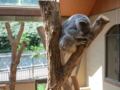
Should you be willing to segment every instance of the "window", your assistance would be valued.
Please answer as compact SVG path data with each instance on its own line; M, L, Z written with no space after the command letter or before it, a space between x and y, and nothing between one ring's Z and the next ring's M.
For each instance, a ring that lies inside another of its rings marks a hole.
M38 6L38 1L40 0L0 0L0 5L8 5L21 6Z
M47 81L47 79L37 79L39 80L35 80L35 90L45 90Z
M106 35L106 77L114 80L118 82L120 82L120 25L114 25L108 32Z
M0 16L3 16L1 15L6 16L41 16L41 14L39 5L38 1L40 0L0 0Z

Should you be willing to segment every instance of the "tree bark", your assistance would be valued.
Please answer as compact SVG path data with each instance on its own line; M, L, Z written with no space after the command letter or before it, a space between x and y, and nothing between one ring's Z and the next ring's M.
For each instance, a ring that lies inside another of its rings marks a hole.
M47 89L45 90L60 90L61 88L61 86L55 87L54 89L54 86L56 86L57 79L60 71L59 72L59 68L62 68L62 64L60 60L60 51L58 45L60 35L61 25L61 18L59 14L60 14L59 11L60 11L59 8L59 4L55 2L51 1L52 2L48 1L40 1L40 4L41 10L43 14L42 13L43 20L45 27L44 26L46 41L46 49L47 53L48 67L48 74Z
M86 50L89 46L94 40L92 40L87 42L85 47L82 45L81 45L77 47L77 51L71 55L71 56L63 67L63 69L62 67L63 71L60 75L59 73L59 81L58 79L59 85L62 85L66 80L69 76L76 65L79 61L80 59L81 61L82 56ZM100 32L101 32L104 27L109 21L110 20L106 17L102 15L98 17L92 26L90 34L94 36L95 39Z
M41 40L43 44L45 49L46 49L46 44L45 40L46 42L45 32L43 28L43 26L39 26L41 27L37 27L37 31L40 37L40 41Z
M21 23L21 28L20 29L16 40L13 39L11 30L10 29L10 24L8 22L4 25L6 25L6 29L7 29L8 36L12 49L12 59L10 69L10 74L9 81L10 79L9 84L9 90L15 90L16 76L17 67L20 61L20 58L23 51L25 47L26 43L24 40L22 43L20 49L17 54L17 48L21 37L24 29L24 23Z
M44 48L46 48L46 44L45 40L46 42L45 32L43 28L43 26L39 26L41 27L37 27L37 31L40 37L40 39L42 42L44 46ZM71 85L68 79L63 85L63 89L66 90L72 90ZM64 58L64 54L61 53L61 60L63 61L61 61L64 66L65 63Z
M46 41L47 61L48 59L48 77L46 90L61 90L61 87L71 74L72 71L77 64L81 59L83 54L92 42L93 40L87 42L86 45L87 46L81 45L77 47L77 51L71 55L71 56L68 60L63 66L60 59L60 51L58 46L59 44L59 40L61 28L61 20L60 15L59 4L55 2L51 1L39 1L40 6L42 13L43 20L45 33ZM104 27L109 21L109 19L107 17L103 16L99 16L96 20L94 24L92 26L90 34L94 36L96 38L99 33L101 32Z

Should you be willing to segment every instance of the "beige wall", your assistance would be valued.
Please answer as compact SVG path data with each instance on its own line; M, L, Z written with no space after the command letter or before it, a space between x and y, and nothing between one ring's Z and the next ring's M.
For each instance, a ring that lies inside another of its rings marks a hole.
M85 58L85 53L82 58L80 66L78 71L77 78L78 82L80 87L85 87L86 85L86 74L85 69L86 71L86 67L85 63L86 65L85 61L86 63ZM70 56L70 54L68 54L65 56L65 60L69 60L68 59ZM72 73L72 74L76 74L75 73L76 68L75 68ZM71 79L70 78L70 80L71 80ZM73 88L73 90L74 90L74 89Z
M17 82L15 86L15 90L35 90L35 82ZM6 89L4 90L9 90L9 87L7 83L6 85Z
M86 85L86 74L85 69L86 71L86 66L85 53L82 58L82 59L79 69L77 77L80 87L85 87Z
M108 83L104 81L105 77L105 48L106 50L105 45L105 35L110 28L114 25L119 23L120 25L120 9L117 9L115 10L103 13L102 14L106 16L110 19L110 23L107 24L103 30L93 42L88 49L86 53L86 82L87 86L91 87L91 90L120 90L120 87L118 87L114 85ZM98 15L90 16L91 22L93 23L94 21L100 14Z
M35 90L35 83L26 83L22 84L16 84L16 86L15 90Z

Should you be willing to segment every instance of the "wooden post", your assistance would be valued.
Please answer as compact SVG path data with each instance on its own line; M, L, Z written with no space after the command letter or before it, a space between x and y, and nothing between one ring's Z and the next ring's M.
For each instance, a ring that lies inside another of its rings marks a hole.
M12 49L12 58L10 70L10 74L9 81L10 79L9 84L9 90L15 90L16 76L17 67L20 61L20 58L23 51L25 47L26 43L24 40L22 43L19 51L17 54L17 48L21 37L24 29L24 23L21 23L21 28L20 29L16 40L13 39L11 30L10 29L10 24L8 22L4 25L6 25L6 29L7 29L8 36Z
M81 90L79 89L80 87L78 83L77 76L76 75L72 75L71 78L74 86L74 90Z
M61 87L65 82L71 74L72 71L76 65L81 59L83 54L92 42L93 40L87 42L85 47L82 45L81 45L77 47L77 51L71 55L71 56L68 60L64 65L62 65L61 60L60 51L58 47L59 41L60 32L61 28L61 20L60 15L59 4L57 2L49 1L39 1L40 6L42 14L44 26L45 35L46 39L46 49L47 53L48 67L48 77L46 90L61 90ZM101 32L104 27L109 21L109 19L107 17L103 16L99 16L96 20L94 24L92 26L90 34L94 36L96 38L99 33Z

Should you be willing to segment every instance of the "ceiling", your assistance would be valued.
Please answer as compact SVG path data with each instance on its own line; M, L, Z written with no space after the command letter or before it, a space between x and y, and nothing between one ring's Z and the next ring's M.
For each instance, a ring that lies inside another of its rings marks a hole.
M60 2L61 15L64 16L70 16L76 14L84 14L88 16L94 15L99 13L107 11L118 8L120 7L120 0L59 0L61 1L57 0ZM40 10L38 9L40 8L29 8L13 7L13 5L10 9L10 7L0 7L0 17L1 15L8 16L15 16L13 15L18 16L40 16L41 14Z
M61 14L63 16L70 16L74 14L78 14L81 13L79 14L84 14L88 16L89 16L95 4L96 0L60 0L60 4Z

